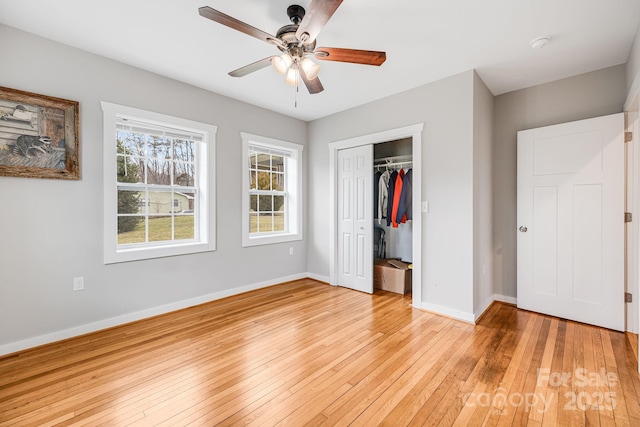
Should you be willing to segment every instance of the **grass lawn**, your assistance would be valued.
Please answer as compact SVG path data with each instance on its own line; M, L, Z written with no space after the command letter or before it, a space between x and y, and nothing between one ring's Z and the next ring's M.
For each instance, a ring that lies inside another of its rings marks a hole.
M272 217L269 215L260 215L260 216L252 214L250 217L250 232L252 233L258 231L258 220L260 227L260 231L264 232L271 231L285 231L284 214L278 214L274 215L273 220L273 226L272 223Z
M171 216L165 217L149 218L149 242L164 241L171 240ZM175 240L194 239L194 215L176 216L174 220L175 228ZM118 244L142 243L145 242L145 222L141 220L133 231L121 233L118 234Z

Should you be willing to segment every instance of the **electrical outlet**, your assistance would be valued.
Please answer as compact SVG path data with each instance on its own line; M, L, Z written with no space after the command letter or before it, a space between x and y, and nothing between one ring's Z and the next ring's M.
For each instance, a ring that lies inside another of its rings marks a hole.
M427 201L423 201L421 205L421 209L422 213L428 213L429 211L429 202Z
M294 249L295 248L291 247L289 249L289 255L293 255L294 253Z
M84 277L77 277L73 278L73 291L79 291L84 290Z

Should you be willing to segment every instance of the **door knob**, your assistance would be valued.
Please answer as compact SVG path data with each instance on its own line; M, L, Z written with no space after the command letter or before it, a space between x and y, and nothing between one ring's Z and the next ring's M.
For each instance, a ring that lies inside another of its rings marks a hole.
M526 226L520 226L519 229L519 231L524 233L528 231L526 230L528 230Z

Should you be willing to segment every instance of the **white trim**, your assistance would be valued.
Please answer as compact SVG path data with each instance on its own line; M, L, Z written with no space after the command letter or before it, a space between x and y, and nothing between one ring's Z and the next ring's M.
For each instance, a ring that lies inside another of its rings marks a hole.
M628 111L632 106L635 100L640 94L640 69L636 75L629 91L625 102L623 106L623 111Z
M329 284L330 281L328 276L319 275L314 273L306 272L308 278L316 280L324 283Z
M473 313L466 312L458 310L452 309L448 307L423 302L419 308L431 312L435 314L442 315L450 318L468 323L475 325L475 317Z
M0 356L9 354L42 345L47 344L125 324L205 303L259 289L291 281L307 278L307 273L302 273L251 284L244 286L217 292L167 304L106 319L34 337L11 343L0 345Z
M242 176L242 246L247 247L268 244L296 241L303 239L302 169L303 153L304 146L294 143L242 132L240 132L242 140L242 158L241 162ZM287 165L287 171L285 177L287 181L287 198L288 202L287 217L289 231L285 233L250 236L249 229L249 188L250 184L247 169L247 161L250 144L265 146L280 150L286 150L291 152L291 156L285 158Z
M517 299L516 297L512 297L499 294L494 294L493 298L496 301L502 302L510 304L517 305Z
M216 250L216 209L214 208L216 193L215 173L209 173L215 170L215 138L218 128L213 125L102 101L100 102L103 112L103 148L104 228L103 233L104 263L106 264L211 251ZM206 167L199 170L200 205L202 209L199 222L200 240L194 243L183 243L177 242L159 246L150 246L128 249L117 249L117 202L117 190L114 177L117 166L116 151L110 142L115 141L116 123L118 117L127 117L159 124L171 124L183 129L203 134L203 142L200 146L200 155L206 162Z
M495 300L495 299L493 295L488 298L484 302L481 306L481 309L475 312L474 315L474 325L478 319L482 316Z
M330 269L329 284L337 286L337 253L336 246L337 214L336 210L337 202L336 198L338 193L336 186L337 182L336 176L337 170L337 150L351 148L364 145L387 142L408 137L412 137L413 175L413 219L412 223L413 231L413 270L412 303L414 307L420 308L422 297L422 215L421 211L422 189L422 131L425 124L418 124L361 136L329 143L329 223L329 255Z

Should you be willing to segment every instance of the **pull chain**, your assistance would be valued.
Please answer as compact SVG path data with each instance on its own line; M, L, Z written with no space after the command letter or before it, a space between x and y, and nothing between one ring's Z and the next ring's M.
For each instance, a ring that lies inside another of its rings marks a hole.
M296 70L295 85L295 93L294 104L294 108L297 108L298 103L297 102L297 98L299 90L300 71L298 67Z

